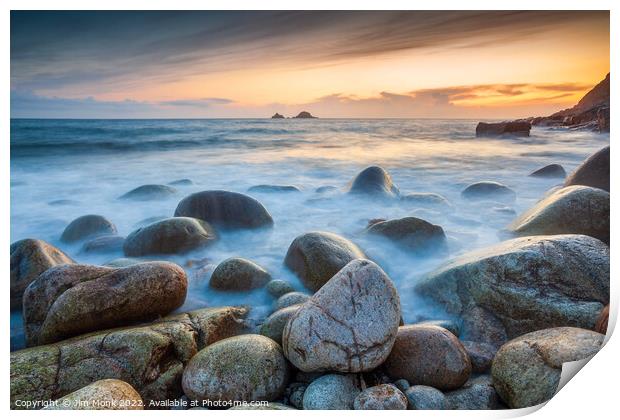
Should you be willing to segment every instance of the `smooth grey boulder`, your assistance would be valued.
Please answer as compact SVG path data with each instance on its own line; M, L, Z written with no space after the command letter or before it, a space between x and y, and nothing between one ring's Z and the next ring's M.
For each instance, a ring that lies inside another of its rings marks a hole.
M246 334L217 341L199 352L192 358L183 372L182 387L188 398L197 400L226 401L275 401L283 395L289 376L289 369L288 364L282 353L281 347L274 341L264 336L252 334Z
M126 239L124 243L123 248L125 255L129 257L137 257L147 255L155 255L183 253L206 246L217 240L217 236L214 230L208 223L201 220L189 217L173 217L158 221L147 226L139 228L131 233Z
M353 409L354 401L357 396L361 391L358 378L354 375L329 374L320 377L312 382L308 386L303 396L303 410L348 410Z
M585 186L570 186L555 191L549 194L519 217L508 226L509 231L519 236L568 234L581 234L591 236L609 244L610 234L610 194L603 190Z
M353 180L348 193L373 197L394 198L399 195L399 190L393 183L391 176L385 169L377 166L371 166L360 172Z
M241 258L235 257L226 259L217 266L211 276L209 283L209 287L219 290L227 290L232 291L249 290L265 286L271 279L271 275L263 268L249 260Z
M448 409L455 410L492 410L504 408L498 395L493 386L490 375L482 375L475 378L471 378L463 387L445 394Z
M364 390L354 399L354 410L407 410L407 399L401 391L393 385L389 384L383 384L371 387Z
M288 321L301 305L297 304L280 309L279 309L266 318L260 329L260 334L270 338L281 345L282 343L282 334L285 326Z
M292 285L287 281L279 279L273 279L266 284L265 287L269 294L274 297L278 298L285 294L296 291L295 290Z
M85 215L74 220L66 227L61 236L61 241L68 243L80 241L94 236L111 235L115 235L117 230L114 224L104 217L99 215Z
M168 198L175 195L178 191L174 188L166 185L152 184L147 184L136 188L126 193L119 198L123 200L150 201L148 200L160 200Z
M465 340L490 343L498 347L506 341L532 331L557 326L572 326L592 329L601 310L609 301L609 248L602 242L592 237L581 235L556 235L517 238L463 255L447 263L421 280L416 289L420 293L437 301L449 312L463 318L463 330L461 337Z
M23 308L26 342L28 346L47 344L84 333L98 330L126 325L134 322L148 320L166 315L183 304L187 290L187 279L184 270L175 264L164 262L154 262L134 265L124 268L114 268L74 264L52 267L39 276L29 285L24 294Z
M517 338L503 345L499 350L493 362L492 373L493 386L503 401L511 408L522 408L536 405L551 399L555 393L559 384L563 363L585 359L597 353L603 343L604 335L593 331L569 327L558 327L533 332Z
M384 362L389 355L395 340L401 315L400 300L397 292L392 282L379 266L368 260L358 259L348 264L297 310L285 327L282 338L284 352L290 362L302 371L309 372L319 371L358 372L370 371Z
M374 223L366 229L369 234L378 235L386 238L420 256L430 255L436 253L443 253L447 252L447 241L445 233L441 226L432 224L422 219L414 217L407 217L399 219L395 219Z
M22 309L22 301L24 292L30 283L36 279L40 274L52 267L63 264L71 264L75 263L73 259L57 248L44 241L36 239L25 239L12 243L10 247L10 307L11 311Z
M300 292L290 292L283 295L278 299L276 303L276 307L278 310L294 305L300 304L305 302L310 299L310 295Z
M408 402L408 408L414 410L443 410L447 409L447 402L443 393L439 389L424 385L415 385L410 387L404 392Z
M116 379L102 379L86 386L63 397L57 400L52 404L43 409L50 410L142 410L144 404L140 395L129 383Z
M292 185L272 185L262 184L260 185L256 185L249 188L247 192L271 193L283 193L298 192L302 191L296 186Z
M309 232L296 237L289 247L284 262L286 266L298 275L304 285L313 292L318 290L341 269L354 259L366 258L363 252L352 242L336 234L327 232Z
M81 252L86 253L101 253L114 252L122 250L125 241L124 237L116 235L105 235L96 237L86 242L81 248Z
M516 193L510 188L503 184L492 181L481 181L472 184L467 187L461 192L461 196L466 199L474 201L487 200L493 200L503 202L513 202L516 198Z
M566 174L565 170L561 165L557 164L549 164L530 173L529 176L533 177L544 178L565 178Z
M260 202L253 198L246 195L234 192L218 190L212 190L210 191L204 191L192 194L180 201L175 211L175 216L179 216L194 217L205 221L217 227L228 229L249 229L267 227L273 226L273 219L267 210Z
M579 185L583 185L601 189L610 192L610 147L607 146L589 157L577 168L569 175L565 182L564 186Z

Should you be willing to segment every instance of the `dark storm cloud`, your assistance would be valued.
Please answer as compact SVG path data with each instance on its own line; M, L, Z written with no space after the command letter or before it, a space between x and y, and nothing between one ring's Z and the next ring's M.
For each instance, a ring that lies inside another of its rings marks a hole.
M168 12L24 12L11 12L11 83L13 88L26 90L53 89L80 83L106 83L122 87L146 81L169 81L189 75L277 64L287 66L309 66L324 65L342 60L372 56L403 50L439 47L470 48L492 44L500 44L575 23L609 25L609 12L534 11L452 12L443 11L379 12L267 12L210 12L206 11Z

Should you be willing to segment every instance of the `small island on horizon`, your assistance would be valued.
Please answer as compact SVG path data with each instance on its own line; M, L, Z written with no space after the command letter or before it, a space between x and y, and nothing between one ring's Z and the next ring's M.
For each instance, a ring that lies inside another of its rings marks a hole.
M319 117L314 116L309 112L305 111L301 111L297 116L291 118L298 119L316 119ZM271 118L274 119L284 119L287 118L283 116L283 115L276 112Z

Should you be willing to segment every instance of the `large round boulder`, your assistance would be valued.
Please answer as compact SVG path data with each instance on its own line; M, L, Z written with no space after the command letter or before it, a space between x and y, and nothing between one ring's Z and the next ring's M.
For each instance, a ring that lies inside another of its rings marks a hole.
M176 194L177 190L174 188L166 185L152 184L147 184L136 188L126 193L120 197L120 199L127 200L145 201L154 200L160 200L168 198Z
M577 168L569 175L565 182L564 186L577 185L583 185L601 189L610 192L610 147L607 146L589 157Z
M58 266L50 268L29 285L24 294L24 317L26 342L28 346L47 344L87 332L108 328L126 325L133 322L151 319L165 315L184 304L187 288L187 279L184 270L175 264L164 262L151 262L133 265L125 268L114 268L74 264Z
M61 236L61 241L69 243L83 240L94 236L113 235L117 233L117 230L114 224L104 217L99 215L85 215L74 220L66 227Z
M447 241L445 233L441 226L432 224L422 219L414 217L407 217L403 218L384 221L372 224L367 230L368 233L384 237L406 248L415 254L420 256L447 251Z
M310 232L296 237L289 247L284 261L285 265L299 276L304 286L313 291L317 291L342 268L354 259L365 258L364 253L352 242L336 234L325 232Z
M208 223L201 220L189 217L172 217L151 224L145 227L139 228L131 233L124 242L123 249L126 256L135 257L147 255L168 254L173 254L187 252L210 244L218 238L213 228Z
M28 285L42 273L48 269L57 265L66 264L73 264L74 262L70 257L57 248L44 241L36 239L24 239L13 243L10 247L10 307L11 311L21 309L23 294Z
M421 280L416 288L422 295L431 297L437 301L449 312L463 319L462 338L470 341L485 342L498 346L510 339L532 331L562 325L592 329L603 306L609 302L609 248L602 242L592 237L581 235L556 235L517 238L465 254L447 263Z
M389 354L395 341L401 314L399 296L392 282L379 266L368 260L358 259L349 263L296 311L285 326L282 339L285 356L299 369L306 372L322 371L355 372L370 371L385 361Z
M361 392L359 380L353 375L328 374L320 377L312 382L306 389L303 396L303 409L308 410L348 410L353 409L355 398Z
M232 291L249 290L264 286L271 280L271 275L263 268L249 260L241 258L236 257L225 260L218 265L212 274L209 282L209 286L214 289L221 290L228 290Z
M480 181L470 185L463 190L461 194L463 198L470 200L490 200L504 202L511 202L515 200L516 194L512 189L503 184L492 181Z
M552 398L556 391L561 377L563 363L585 359L597 353L603 343L604 335L593 331L569 327L560 327L536 331L517 338L503 345L499 350L493 362L492 371L493 385L497 392L505 403L511 408L522 408L536 405L544 402Z
M417 385L425 385L444 390L449 390L458 388L466 382L471 373L471 363L466 351L458 339L446 329L435 326L407 325L399 328L394 346L384 365L387 373L392 377L402 378Z
M175 211L175 216L181 216L194 217L208 222L213 225L229 229L255 228L268 227L273 226L273 219L269 213L262 204L255 199L246 195L234 192L218 190L212 190L192 194L180 201Z
M284 393L289 375L289 368L280 346L272 340L260 335L248 334L229 338L214 343L197 353L190 361L183 373L182 386L185 393L190 399L218 401L273 401L279 399Z
M610 194L603 190L591 187L574 185L557 190L548 195L514 221L507 229L519 236L544 235L552 235L570 233L589 235L609 244L610 228Z
M365 390L358 394L354 401L354 410L407 410L407 397L397 388L393 385L389 384L382 384L365 389Z
M399 192L398 188L394 185L390 174L383 168L376 166L371 166L360 172L352 181L349 193L377 197L382 197L393 198L398 196Z
M92 383L57 400L52 404L44 408L50 410L143 410L143 402L139 393L129 383L116 379L104 379Z

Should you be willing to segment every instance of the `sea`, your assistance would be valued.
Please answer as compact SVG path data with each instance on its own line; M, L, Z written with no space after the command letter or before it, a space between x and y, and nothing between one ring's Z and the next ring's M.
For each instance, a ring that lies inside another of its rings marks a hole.
M175 261L187 270L190 285L186 302L178 311L225 305L247 305L252 308L250 317L258 323L274 309L275 301L263 288L249 292L218 292L207 287L212 268L224 259L237 256L249 259L269 270L273 278L289 280L300 292L305 290L297 277L282 264L288 248L296 236L311 231L334 232L353 241L390 276L399 291L405 323L450 317L439 306L416 295L414 288L421 277L462 253L495 244L504 238L503 229L518 215L537 202L549 190L561 184L563 180L529 177L530 172L551 163L561 164L568 173L593 152L609 144L609 135L561 128L533 128L529 138L475 138L476 120L404 119L296 119L86 120L12 119L10 126L10 173L11 242L26 238L38 238L57 246L79 263L102 264L122 256L122 251L103 253L83 252L80 244L70 245L59 242L64 228L74 219L85 214L102 214L114 223L122 237L155 219L172 216L179 201L193 192L220 189L245 193L259 200L275 219L273 229L224 233L215 245L183 255L157 256L150 259ZM414 216L442 226L448 238L449 253L419 257L397 245L363 233L370 219L389 219ZM372 164L387 169L401 193L435 193L444 196L451 205L438 208L423 207L403 200L360 199L345 193L355 175ZM461 198L461 190L477 181L497 181L516 191L515 202L472 202ZM191 179L192 185L174 185L178 192L167 200L129 201L118 197L143 184L168 184L180 179ZM20 312L11 313L11 348L23 347L23 320ZM296 185L301 193L247 192L250 187L261 184ZM315 189L328 185L336 189L320 194Z

